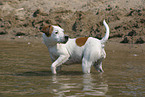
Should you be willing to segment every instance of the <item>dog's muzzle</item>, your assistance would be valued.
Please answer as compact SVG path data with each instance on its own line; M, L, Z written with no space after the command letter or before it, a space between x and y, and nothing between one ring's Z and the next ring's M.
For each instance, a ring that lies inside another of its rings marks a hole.
M70 36L66 35L65 34L63 43L66 43L68 41L69 37Z

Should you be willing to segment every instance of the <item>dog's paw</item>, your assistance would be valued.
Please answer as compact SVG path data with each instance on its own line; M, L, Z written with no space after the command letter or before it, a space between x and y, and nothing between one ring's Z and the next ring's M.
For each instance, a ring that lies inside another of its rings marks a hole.
M96 70L99 72L104 72L103 69L98 69L100 70Z
M56 69L55 67L51 67L52 74L57 74Z

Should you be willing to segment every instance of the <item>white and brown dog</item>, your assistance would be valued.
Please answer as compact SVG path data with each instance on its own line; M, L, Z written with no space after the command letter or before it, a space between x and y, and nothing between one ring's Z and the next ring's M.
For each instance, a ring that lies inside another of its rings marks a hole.
M104 37L100 40L92 37L86 37L76 38L72 39L68 38L68 36L64 34L64 30L58 26L50 25L42 28L41 30L43 33L43 40L45 44L48 48L49 53L53 63L52 62L51 69L53 74L54 74L58 73L56 72L57 68L61 66L63 63L66 64L82 63L82 69L84 73L90 73L91 67L93 64L97 71L102 72L103 72L102 65L102 61L106 56L105 50L104 49L104 45L107 40L108 40L109 34L109 27L105 21L104 19L103 23L106 29L106 33Z

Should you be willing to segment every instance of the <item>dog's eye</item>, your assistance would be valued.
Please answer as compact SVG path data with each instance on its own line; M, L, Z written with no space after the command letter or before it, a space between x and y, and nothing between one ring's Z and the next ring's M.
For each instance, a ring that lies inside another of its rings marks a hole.
M58 32L55 32L55 34L58 34Z

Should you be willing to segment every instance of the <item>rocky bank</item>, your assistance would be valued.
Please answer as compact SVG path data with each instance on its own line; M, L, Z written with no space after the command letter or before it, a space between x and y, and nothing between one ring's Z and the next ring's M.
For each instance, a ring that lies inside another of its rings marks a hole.
M110 39L114 39L119 38L121 44L122 43L135 43L140 44L145 43L145 1L143 0L0 0L0 39L13 39L31 37L39 39L40 38L42 33L39 30L40 27L47 24L59 24L64 29L66 34L67 34L71 37L79 37L90 36L99 38L103 37L105 33L105 29L102 23L105 18L106 22L110 25Z

